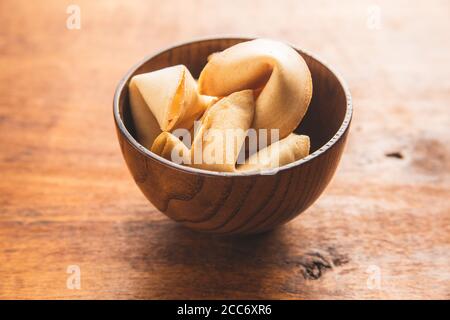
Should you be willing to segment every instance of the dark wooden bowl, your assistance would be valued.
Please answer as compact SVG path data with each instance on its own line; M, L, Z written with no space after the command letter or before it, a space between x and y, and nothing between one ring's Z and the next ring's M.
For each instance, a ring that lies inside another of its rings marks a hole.
M180 64L186 65L194 77L198 76L211 53L223 50L239 42L251 40L247 38L217 38L190 42L175 46L152 55L131 69L119 83L115 93L113 105L114 118L121 150L130 171L137 185L152 204L170 218L192 229L219 234L233 234L256 233L268 230L287 222L305 210L318 198L330 181L337 167L344 148L352 115L352 107L350 93L340 77L335 74L330 68L309 54L297 49L308 65L313 77L313 98L307 113L296 132L309 135L311 139L311 153L308 157L282 167L266 175L260 174L225 173L206 171L175 164L160 157L140 145L135 138L128 97L128 82L132 76L170 66Z

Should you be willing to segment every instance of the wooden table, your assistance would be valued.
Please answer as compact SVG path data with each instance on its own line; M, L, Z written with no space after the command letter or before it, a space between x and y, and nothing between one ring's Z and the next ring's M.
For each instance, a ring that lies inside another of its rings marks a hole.
M2 1L0 7L0 298L285 298L289 299L380 298L450 298L450 81L448 1L421 1L414 5L409 1L323 1L284 1L277 7L273 1L174 1L71 1L80 7L81 29L67 29L67 1ZM275 231L254 237L236 238L216 237L195 233L178 226L153 208L135 186L122 158L114 131L111 101L116 84L128 68L147 54L174 43L213 34L259 35L288 41L317 54L336 67L348 81L354 99L355 111L347 149L334 180L320 199L300 217ZM79 290L68 272L81 271Z

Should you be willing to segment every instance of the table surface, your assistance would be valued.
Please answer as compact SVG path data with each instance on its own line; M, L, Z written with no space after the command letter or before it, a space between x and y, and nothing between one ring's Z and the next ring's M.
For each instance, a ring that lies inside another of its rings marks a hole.
M80 7L81 29L67 28L67 1L30 1L2 0L0 7L0 298L266 298L309 299L346 298L450 298L450 82L449 1L421 1L413 4L409 1L279 1L229 1L73 1ZM338 69L348 83L353 95L355 110L347 147L335 177L320 199L301 216L275 231L252 237L216 237L187 230L168 219L149 204L133 182L121 154L114 130L111 101L116 84L130 66L156 50L193 38L219 34L254 35L285 40L316 54ZM80 289L74 281L78 269L80 273Z

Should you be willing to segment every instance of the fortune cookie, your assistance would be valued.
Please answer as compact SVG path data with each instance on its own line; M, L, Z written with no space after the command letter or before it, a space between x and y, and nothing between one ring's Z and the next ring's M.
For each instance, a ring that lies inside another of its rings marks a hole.
M178 65L159 70L134 76L131 80L129 85L130 101L132 117L135 125L137 137L140 143L146 147L150 147L157 135L164 131L171 131L178 128L183 128L190 129L195 121L216 98L200 95L198 93L197 84L186 67L182 65Z
M201 125L198 131L195 135L191 150L191 165L197 168L216 171L231 172L236 170L235 166L238 157L246 138L248 129L249 129L253 120L255 107L253 93L251 90L237 91L220 100L208 109L201 121Z
M185 164L190 162L190 151L182 141L177 137L169 132L161 132L158 136L153 143L150 150L155 153L166 159L179 164Z
M151 151L167 159L178 162L172 158L175 156L183 159L188 162L186 164L196 168L215 171L230 172L236 171L236 163L253 119L255 108L253 94L252 90L244 90L230 95L221 99L213 105L209 107L201 119L200 127L196 130L194 139L190 151L177 137L170 133L164 132L157 137L152 146Z
M238 171L249 171L266 169L279 167L305 157L309 154L310 144L310 140L308 136L303 135L299 135L292 133L285 138L273 143L267 147L258 151L249 157L244 164L238 166Z
M312 81L309 69L303 58L292 48L284 43L266 39L258 39L237 44L223 51L211 55L208 62L201 73L198 82L200 94L215 96L227 96L234 92L246 89L251 89L260 92L256 100L256 106L254 119L252 127L256 129L279 129L279 139L287 137L299 124L306 112L312 96Z

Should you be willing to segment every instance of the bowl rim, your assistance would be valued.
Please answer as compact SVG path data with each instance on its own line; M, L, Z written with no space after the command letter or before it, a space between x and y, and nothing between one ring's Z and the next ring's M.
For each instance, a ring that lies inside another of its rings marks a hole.
M306 50L297 47L286 41L278 40L287 44L299 52L308 56L330 71L336 78L344 92L346 101L346 110L344 118L340 127L330 140L314 152L303 158L285 165L275 168L255 171L235 172L224 172L212 171L190 167L175 163L164 158L152 152L140 144L131 134L126 127L119 113L119 99L122 92L133 74L138 69L148 61L165 52L180 47L194 43L222 40L237 40L250 41L260 37L230 36L215 36L211 37L196 38L189 41L179 42L175 44L157 51L146 56L132 67L126 73L120 80L115 90L113 101L113 114L116 125L120 132L136 150L145 156L153 159L164 165L184 172L209 176L233 177L246 176L273 175L278 173L309 162L324 153L334 145L344 134L348 129L351 122L353 111L352 98L346 82L337 71L322 59Z

